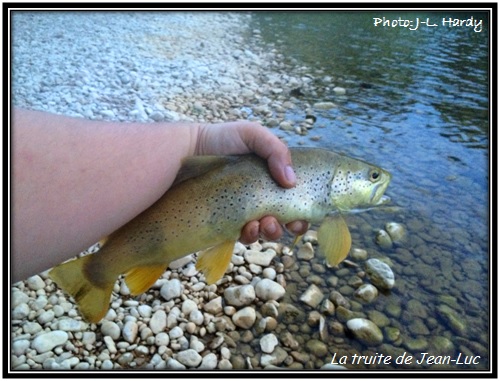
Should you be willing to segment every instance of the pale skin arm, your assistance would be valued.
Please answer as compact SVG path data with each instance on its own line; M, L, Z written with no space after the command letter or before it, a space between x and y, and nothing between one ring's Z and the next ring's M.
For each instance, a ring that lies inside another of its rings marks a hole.
M192 155L256 153L267 160L273 177L281 186L289 188L296 185L287 146L265 128L256 123L238 122L210 125L191 123L121 123L92 121L15 108L12 115L12 210L12 281L18 281L43 271L72 257L129 221L156 201L172 184L184 158ZM269 216L249 223L242 229L240 241L247 243L256 241L260 233L270 240L278 239L284 231L274 217ZM307 228L306 221L295 221L286 227L295 234L302 234Z

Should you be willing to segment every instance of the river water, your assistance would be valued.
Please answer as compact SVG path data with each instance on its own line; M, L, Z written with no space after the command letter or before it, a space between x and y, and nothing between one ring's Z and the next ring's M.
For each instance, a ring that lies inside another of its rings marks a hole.
M314 110L316 120L309 136L285 135L289 145L317 146L344 152L382 166L393 174L393 180L386 193L392 198L392 207L349 216L348 221L353 237L353 246L367 250L371 258L383 258L390 263L396 278L396 287L369 304L353 303L352 308L376 321L384 333L384 343L379 346L366 346L348 335L330 335L328 340L329 355L348 356L348 368L402 368L393 361L388 365L352 364L352 354L392 356L392 360L404 353L415 356L404 368L488 369L489 363L490 328L489 165L489 37L487 13L421 12L329 12L262 12L253 15L254 28L261 31L263 40L279 51L291 65L307 67L315 78L325 78L324 86L317 84L318 91L310 93L298 91L295 95L302 107L288 111L287 120L304 120L307 107L317 102L334 102L337 107L327 110ZM391 221L402 224L407 230L406 240L388 249L382 249L374 243L375 232ZM359 269L342 268L318 275L325 277L338 274L339 285L347 295L353 291L348 281ZM422 353L437 356L450 355L449 364L421 361ZM449 18L469 19L474 26L450 27ZM346 94L340 96L332 90L334 86L346 88ZM391 26L373 25L376 19L387 20ZM309 139L310 135L320 135L320 140ZM323 292L334 289L325 283ZM308 285L298 283L297 290ZM405 20L412 25L404 27Z

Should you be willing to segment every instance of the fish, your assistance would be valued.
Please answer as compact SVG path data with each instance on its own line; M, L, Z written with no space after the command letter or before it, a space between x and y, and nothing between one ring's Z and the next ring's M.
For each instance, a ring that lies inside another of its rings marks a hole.
M295 187L288 189L279 186L271 177L266 161L254 154L222 156L195 156L185 159L173 184L153 205L104 239L98 252L62 263L50 270L49 277L64 291L74 298L84 319L94 323L99 322L108 311L113 288L117 279L122 275L132 295L138 295L147 291L166 270L169 263L192 253L198 253L196 268L203 273L208 284L216 283L224 274L229 264L242 228L248 222L271 214L282 224L297 220L305 220L313 224L320 224L318 231L318 245L328 264L334 267L347 257L351 244L351 237L343 215L349 211L370 208L385 202L384 193L391 180L391 173L372 164L331 151L319 148L291 147L290 152L297 180Z

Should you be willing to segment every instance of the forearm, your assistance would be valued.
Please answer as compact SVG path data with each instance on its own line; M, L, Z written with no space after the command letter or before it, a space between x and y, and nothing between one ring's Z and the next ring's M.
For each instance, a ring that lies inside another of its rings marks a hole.
M15 280L19 280L34 273L42 271L69 258L127 222L158 199L171 185L184 157L195 154L199 126L195 124L149 124L98 122L15 109L13 113L12 168L12 216L13 220L12 247L16 260L13 267Z

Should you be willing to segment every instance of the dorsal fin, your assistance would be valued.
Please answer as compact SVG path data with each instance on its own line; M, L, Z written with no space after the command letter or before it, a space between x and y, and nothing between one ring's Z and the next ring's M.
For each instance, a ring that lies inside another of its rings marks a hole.
M174 181L173 185L176 185L189 179L197 177L209 172L215 169L231 163L237 160L240 157L235 155L233 156L194 156L188 157L183 160L182 165Z

